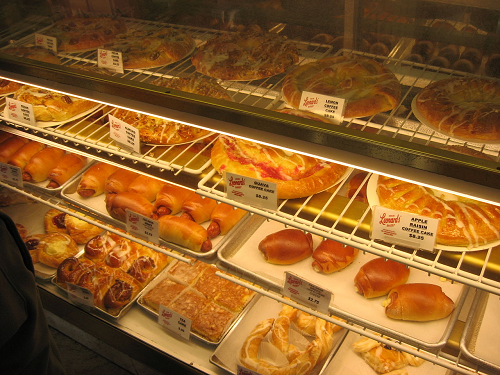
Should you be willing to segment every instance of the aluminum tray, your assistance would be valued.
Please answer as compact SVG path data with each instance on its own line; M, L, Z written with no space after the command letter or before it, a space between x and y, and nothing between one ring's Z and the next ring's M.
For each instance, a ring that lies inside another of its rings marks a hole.
M261 321L273 317L277 317L281 307L281 303L262 295L260 298L246 315L245 318L232 328L210 358L210 362L233 374L237 374L237 368L238 360L235 354L241 347L244 341L253 328ZM317 375L324 374L324 371L330 361L337 351L348 332L346 329L342 329L334 334L333 347L329 355L325 358L320 366L316 366L309 375Z
M111 217L106 209L105 198L104 194L95 197L83 198L76 192L79 181L79 178L74 178L70 184L65 187L61 194L62 198L83 209L91 211L105 219L109 223L120 229L126 229L125 223ZM240 220L240 221L229 233L223 236L218 236L212 239L212 249L209 251L204 253L191 250L173 243L164 241L160 237L160 244L169 248L190 256L194 258L200 258L207 259L214 258L219 249L222 245L233 233L237 233L240 229L244 227L246 222L249 218L249 213ZM201 225L208 229L209 222L206 222Z
M460 346L461 352L465 358L475 363L495 371L495 373L500 373L500 360L498 356L498 348L497 344L500 333L500 321L498 318L500 311L500 297L476 289L476 293L464 327L464 332L460 341Z
M259 293L255 293L251 300L250 300L239 314L235 314L235 317L231 323L230 323L217 342L213 342L194 332L191 332L191 336L196 338L198 340L211 345L216 345L220 344L229 331L240 321L255 304L260 297ZM153 288L163 280L168 277L168 269L172 267L176 262L174 261L151 282L142 290L137 300L137 304L151 314L158 318L159 314L145 303L143 299L144 295L146 294Z
M355 292L353 280L361 265L376 257L374 254L360 252L354 263L341 271L328 275L316 273L311 266L311 258L302 261L292 265L285 266L273 265L265 261L258 250L258 243L269 234L285 228L284 224L274 221L266 221L261 217L254 215L245 226L245 231L241 231L229 239L220 250L218 255L221 266L228 269L232 273L238 274L263 286L281 292L284 280L284 271L293 272L310 281L331 291L334 296L330 308L330 313L361 325L372 330L429 351L436 351L445 345L451 333L467 295L468 287L442 280L437 276L428 274L417 269L412 269L408 283L420 282L438 284L449 297L455 301L456 309L448 318L429 322L412 322L389 319L385 314L382 304L384 297L369 299L363 297ZM313 234L315 248L321 239Z

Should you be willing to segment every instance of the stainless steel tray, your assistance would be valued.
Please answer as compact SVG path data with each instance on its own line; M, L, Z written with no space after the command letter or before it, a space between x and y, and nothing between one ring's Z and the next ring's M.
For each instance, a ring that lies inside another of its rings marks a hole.
M238 361L236 353L238 353L244 341L253 328L261 321L273 317L277 317L281 307L281 303L262 295L250 311L246 314L245 318L232 328L210 358L210 362L231 373L236 375ZM315 367L309 375L317 375L324 374L324 371L330 361L337 351L348 332L346 329L342 329L334 334L334 338L333 347L329 355L324 359L322 363Z
M463 334L460 341L460 349L464 357L471 361L494 371L500 374L500 360L498 356L498 347L497 342L500 335L500 322L499 318L500 310L500 297L496 295L491 295L485 291L476 290L473 302L466 321Z
M211 345L218 345L224 338L231 329L241 320L257 301L260 297L259 293L255 293L251 300L249 301L240 313L236 314L234 318L223 333L220 338L217 342L213 342L194 332L191 332L191 336L196 338L198 340ZM138 305L157 318L159 316L158 312L154 310L145 303L143 297L152 289L159 283L166 278L168 278L168 269L174 266L177 261L174 261L162 272L151 282L141 292L137 300Z
M353 280L361 265L376 257L374 254L360 252L354 263L341 271L328 275L316 273L311 266L312 258L307 259L292 265L283 266L270 264L265 261L258 250L258 243L269 234L285 228L284 224L274 221L267 221L254 214L245 227L245 231L240 231L230 238L219 251L218 256L221 266L227 269L232 273L238 274L263 286L281 292L284 280L284 272L289 271L299 275L304 278L331 291L334 296L330 308L331 314L348 320L380 333L430 351L437 351L446 344L465 300L469 288L462 285L441 280L438 276L428 274L417 269L412 269L408 282L412 283L417 282L438 284L443 290L456 303L456 309L448 318L427 322L412 322L395 320L387 318L382 304L385 298L366 299L355 292ZM315 248L321 240L318 236L313 235Z
M88 210L102 217L109 223L120 229L126 229L125 223L111 217L106 209L105 198L104 194L94 197L84 198L76 193L79 181L79 176L71 181L71 183L64 188L61 194L63 199L85 210ZM190 256L196 258L210 259L215 257L219 249L226 240L234 233L238 232L242 228L246 226L246 222L249 218L250 214L248 214L240 220L240 221L229 233L223 236L218 236L212 239L212 249L209 251L204 253L191 250L173 243L164 241L160 237L160 244L169 248ZM201 225L208 229L209 222L206 222Z

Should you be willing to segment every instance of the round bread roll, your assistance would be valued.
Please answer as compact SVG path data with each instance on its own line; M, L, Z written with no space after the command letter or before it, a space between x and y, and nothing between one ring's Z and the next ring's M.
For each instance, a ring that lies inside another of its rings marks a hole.
M267 236L260 242L258 247L264 258L268 262L272 264L283 265L291 265L309 257L313 251L313 243L312 236L309 232L307 234L300 230L289 228L273 233Z

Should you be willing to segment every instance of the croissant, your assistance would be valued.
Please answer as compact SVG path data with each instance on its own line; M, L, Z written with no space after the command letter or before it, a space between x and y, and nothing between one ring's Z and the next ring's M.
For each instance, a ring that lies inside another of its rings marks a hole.
M183 203L182 207L182 211L184 211L183 216L187 218L191 218L195 222L200 224L206 221L210 220L213 211L217 205L217 202L213 199L202 196L193 191L186 199Z
M436 238L436 243L451 246L461 246L474 247L487 244L500 239L500 206L493 205L472 200L462 201L455 201L447 200L435 195L432 190L418 185L379 175L377 185L377 194L381 205L388 208L438 219L439 223Z
M450 315L454 308L454 302L442 291L441 287L433 284L419 283L405 284L394 288L389 292L387 300L384 302L386 315L390 318L399 320L416 321L429 321L442 319Z
M22 176L24 181L31 182L39 182L43 181L47 179L49 174L52 169L64 155L66 151L53 147L46 147L41 150L34 155L25 166Z
M164 184L158 193L158 194L154 203L154 212L157 216L170 215L174 215L181 211L183 203L192 192L192 191L176 185L168 183Z
M327 240L322 241L314 251L312 255L313 259L312 266L315 271L327 274L342 270L353 262L356 258L359 250L350 246L345 246L341 243L328 239Z
M267 236L260 242L258 247L264 258L268 263L275 264L287 265L296 263L310 256L313 251L313 245L312 236L309 232L307 234L300 230L289 228L273 233Z
M213 238L219 235L224 235L228 233L245 215L248 212L239 208L234 207L228 204L222 202L216 206L211 215L211 221L207 229L210 238Z
M363 265L355 276L354 281L355 287L357 292L367 298L373 298L385 295L393 288L399 285L406 283L409 277L410 269L403 264L391 260L387 260L381 257L372 260Z

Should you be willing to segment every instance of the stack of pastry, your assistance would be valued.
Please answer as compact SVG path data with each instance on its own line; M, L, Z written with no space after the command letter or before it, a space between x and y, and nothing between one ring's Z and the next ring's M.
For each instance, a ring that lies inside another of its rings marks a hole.
M169 269L165 278L142 297L144 304L157 313L161 305L169 308L192 320L192 331L211 342L218 342L236 316L238 315L253 297L255 292L215 275L217 268L198 261L191 265L180 261Z
M107 212L114 218L121 221L126 221L126 211L129 210L159 220L160 238L197 252L206 252L212 249L211 239L219 235L224 235L238 223L247 212L224 204L218 204L214 199L204 198L192 191L166 182L125 169L116 167L105 163L96 163L82 175L77 188L77 193L83 198L95 197L104 194ZM208 230L203 226L207 222Z

